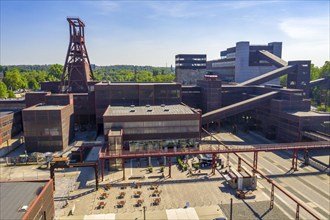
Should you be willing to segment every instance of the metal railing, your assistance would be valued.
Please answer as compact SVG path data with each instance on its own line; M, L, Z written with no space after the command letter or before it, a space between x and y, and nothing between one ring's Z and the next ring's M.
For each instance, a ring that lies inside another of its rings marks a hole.
M285 150L300 150L311 149L330 148L330 141L319 141L321 142L289 143L270 144L250 145L221 145L216 147L208 146L202 146L190 148L176 148L164 150L140 150L136 151L122 150L115 150L104 152L100 152L99 157L104 159L117 158L136 158L147 157L170 156L192 155L201 154L207 154L230 153L235 153L258 152L263 152Z

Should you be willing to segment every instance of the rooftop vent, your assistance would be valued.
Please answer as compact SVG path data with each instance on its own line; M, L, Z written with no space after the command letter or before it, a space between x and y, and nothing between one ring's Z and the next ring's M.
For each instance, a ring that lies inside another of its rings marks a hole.
M136 106L134 105L130 105L131 108L134 108Z
M165 104L161 104L161 107L165 107Z
M148 108L151 106L148 104L145 106Z

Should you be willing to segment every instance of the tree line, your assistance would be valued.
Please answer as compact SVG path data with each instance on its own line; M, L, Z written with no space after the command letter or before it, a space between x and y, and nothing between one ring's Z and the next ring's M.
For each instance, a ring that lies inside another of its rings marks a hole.
M53 65L26 65L4 66L0 66L0 73L3 77L0 83L0 98L16 98L14 91L26 90L35 91L40 89L40 83L44 81L60 81L64 67L58 63ZM140 66L126 65L116 65L112 66L96 66L93 72L94 74L95 80L100 81L123 82L172 82L174 79L174 74L171 68L163 67Z

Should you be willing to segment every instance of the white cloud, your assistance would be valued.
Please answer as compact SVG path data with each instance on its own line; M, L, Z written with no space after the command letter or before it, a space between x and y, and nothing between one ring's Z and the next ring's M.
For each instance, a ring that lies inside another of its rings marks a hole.
M254 7L262 6L266 4L272 4L278 1L213 1L208 2L180 1L163 1L161 2L147 2L146 4L152 11L151 17L166 17L183 18L200 17L198 16L210 17L219 16L222 10L237 10L249 8Z
M120 7L119 2L113 1L101 1L95 0L93 1L87 1L83 3L85 3L89 6L91 6L95 8L93 11L100 14L105 15L106 15L114 11L117 11Z
M279 23L279 28L288 36L293 39L304 40L310 40L315 41L313 40L322 41L328 41L329 39L329 17L318 17L308 18L302 17L300 18L292 18L286 19Z
M193 17L199 14L194 10L192 10L191 5L187 2L147 2L147 6L152 9L152 13L151 17L160 17L167 16L165 17L184 18Z
M312 62L318 66L322 66L325 60L323 59L329 60L330 46L329 38L330 34L329 26L330 24L329 17L325 16L325 17L300 17L289 18L282 21L278 25L280 30L289 38L285 44L284 43L283 52L284 58L288 60L298 60L302 59L307 60L312 60Z
M267 0L269 1L229 1L220 3L220 5L218 6L225 7L228 9L232 9L236 10L240 9L244 9L252 7L262 6L266 4L271 4L279 2L280 1L273 1Z

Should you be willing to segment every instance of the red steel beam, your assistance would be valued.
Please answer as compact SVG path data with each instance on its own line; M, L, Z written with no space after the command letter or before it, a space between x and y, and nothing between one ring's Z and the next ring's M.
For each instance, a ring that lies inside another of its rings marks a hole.
M168 157L168 161L169 171L169 175L168 175L170 179L171 177L171 157Z
M212 154L212 175L215 175L216 164L215 163L216 154Z
M133 152L128 150L117 151L111 151L100 153L99 156L102 159L128 158L156 157L163 156L171 157L189 155L208 154L231 153L266 152L272 151L291 150L295 151L301 150L326 148L330 148L330 142L326 141L320 141L322 142L290 143L271 144L253 145L255 146L247 145L243 145L239 146L233 145L223 145L214 150L211 146L201 150L193 148L179 148L174 151L174 149L168 149L167 151L159 150L153 150L137 151ZM234 148L228 148L232 146Z

